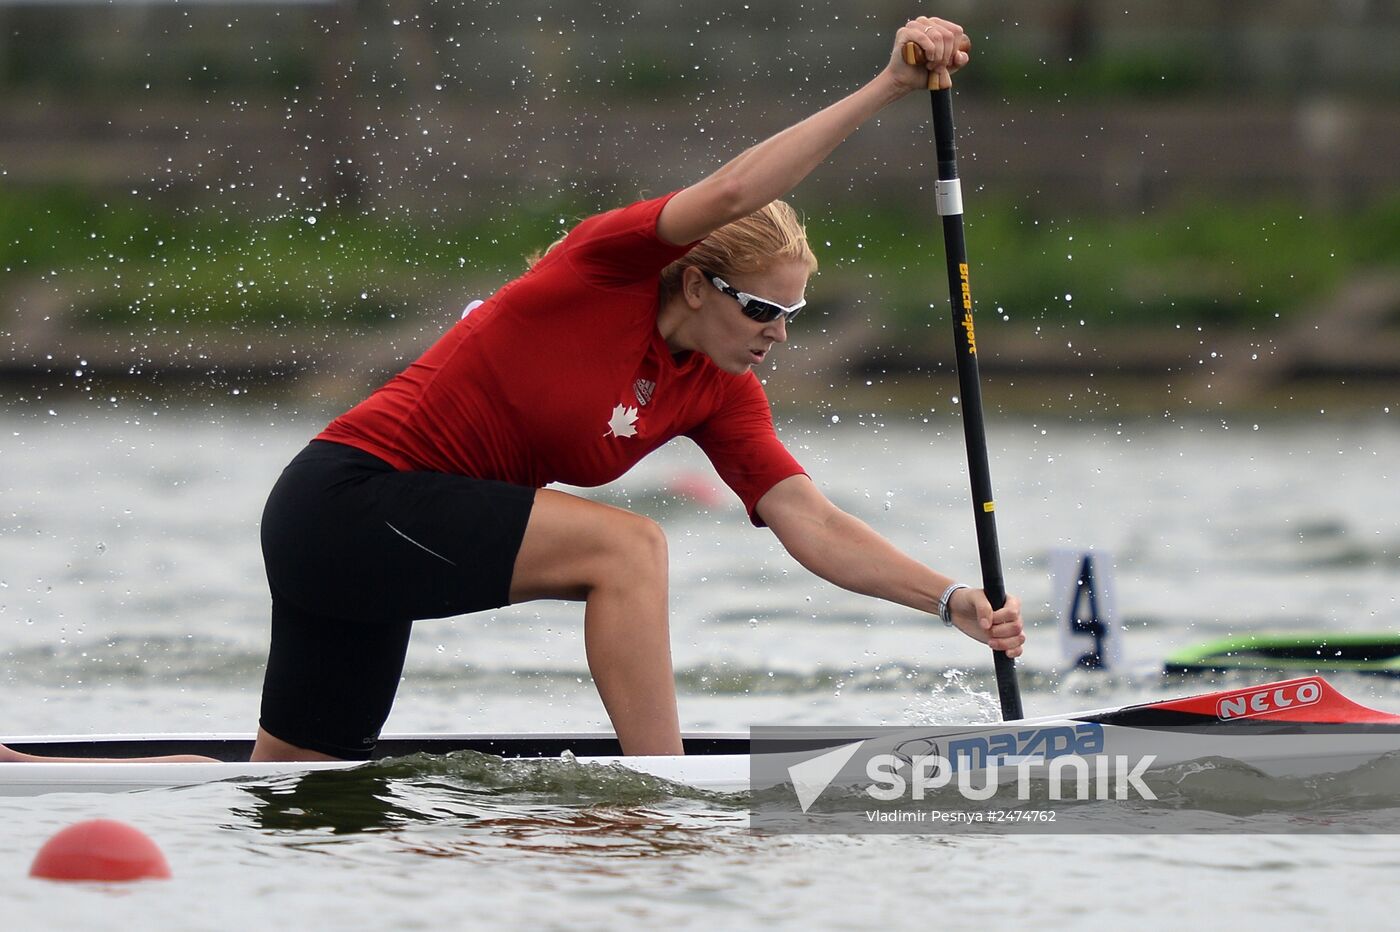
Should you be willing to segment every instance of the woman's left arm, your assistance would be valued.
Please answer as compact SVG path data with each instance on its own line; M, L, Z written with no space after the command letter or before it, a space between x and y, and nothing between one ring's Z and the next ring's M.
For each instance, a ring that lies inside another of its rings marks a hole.
M806 475L796 475L780 481L760 499L755 509L786 549L806 569L840 587L907 606L936 615L939 596L956 581L934 571L903 553L866 523L834 506ZM1009 595L1005 606L995 612L981 589L961 589L952 598L952 621L966 634L1014 657L1021 655L1024 638L1019 599Z

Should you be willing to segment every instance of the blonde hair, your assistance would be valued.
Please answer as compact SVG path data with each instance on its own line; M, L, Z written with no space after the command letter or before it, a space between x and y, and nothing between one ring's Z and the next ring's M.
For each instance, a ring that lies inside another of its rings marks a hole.
M527 270L533 269L544 257L558 246L564 242L568 234L561 236L542 249L537 249L526 255L525 260Z
M795 211L785 201L775 200L756 211L715 230L685 255L662 270L660 281L660 297L663 302L680 291L684 268L692 266L722 277L765 270L778 261L796 261L807 265L809 274L816 271L818 262L808 243L805 228Z
M685 255L662 270L660 280L660 294L663 301L680 291L683 272L686 267L694 266L722 277L729 275L763 271L777 261L794 261L806 263L809 274L816 271L818 262L808 243L804 225L792 207L782 200L775 200L756 211L714 231ZM543 250L530 254L525 261L530 269L567 237L560 237Z

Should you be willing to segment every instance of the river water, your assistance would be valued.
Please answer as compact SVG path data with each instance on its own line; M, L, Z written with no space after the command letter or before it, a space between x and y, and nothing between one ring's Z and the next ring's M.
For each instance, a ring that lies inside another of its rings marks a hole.
M574 927L797 924L899 928L974 922L1172 925L1388 921L1400 851L1392 836L762 836L749 834L743 800L672 791L647 781L593 781L473 759L391 764L327 780L199 787L141 794L0 799L0 913L11 928L217 928L267 924L423 928L491 921ZM1251 630L1396 630L1400 578L1400 412L1258 418L1104 420L992 418L992 459L1008 588L1022 596L1034 629L1021 674L1028 715L1106 706L1210 688L1212 680L1168 684L1155 672L1167 651L1224 633ZM264 495L281 467L333 412L261 402L243 395L208 404L78 399L12 401L0 421L0 734L250 731L255 723L267 618L256 526ZM659 519L672 542L672 639L686 730L742 730L753 724L852 724L987 721L997 717L986 649L911 611L847 594L807 575L746 519L695 448L679 441L597 496ZM607 727L584 665L579 606L546 602L418 626L390 731L567 731ZM977 577L960 424L947 413L779 415L780 431L831 497L924 560L964 579ZM1046 565L1054 547L1093 547L1114 557L1125 666L1114 674L1061 673ZM24 876L36 849L62 825L102 815L136 823L165 848L175 879L118 890L97 884L65 889ZM1400 685L1353 675L1332 682L1360 703L1400 711Z

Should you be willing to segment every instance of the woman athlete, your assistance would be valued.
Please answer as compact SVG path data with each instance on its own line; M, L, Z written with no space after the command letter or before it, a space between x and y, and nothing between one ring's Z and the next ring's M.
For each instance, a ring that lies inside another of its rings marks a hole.
M673 436L695 439L759 526L767 525L802 566L838 586L932 613L993 648L1018 657L1024 640L1018 599L993 612L986 595L922 565L825 498L779 441L754 367L785 337L816 263L794 211L780 201L850 133L885 106L926 85L932 68L944 87L969 58L961 26L921 16L897 30L889 63L857 92L759 144L691 187L587 219L453 328L407 369L329 426L282 472L263 513L262 542L272 598L272 640L253 761L359 759L370 756L397 689L413 620L463 614L536 599L583 600L587 664L626 755L683 754L669 646L667 545L659 525L644 516L544 487L553 481L588 487L608 483ZM899 51L911 40L923 47L926 63L907 66Z

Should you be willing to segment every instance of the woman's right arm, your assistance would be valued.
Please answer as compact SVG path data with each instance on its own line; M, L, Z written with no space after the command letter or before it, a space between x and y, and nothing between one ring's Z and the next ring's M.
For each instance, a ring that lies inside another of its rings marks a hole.
M847 97L741 153L712 174L673 196L662 211L657 222L657 235L676 246L700 240L718 228L747 215L788 193L829 155L853 131L881 109L910 92L926 88L930 69L951 74L967 63L970 44L961 26L938 18L918 17L897 30L889 62L877 77ZM901 54L906 42L915 42L924 50L925 63L908 65ZM940 74L941 83L948 84L947 78Z

